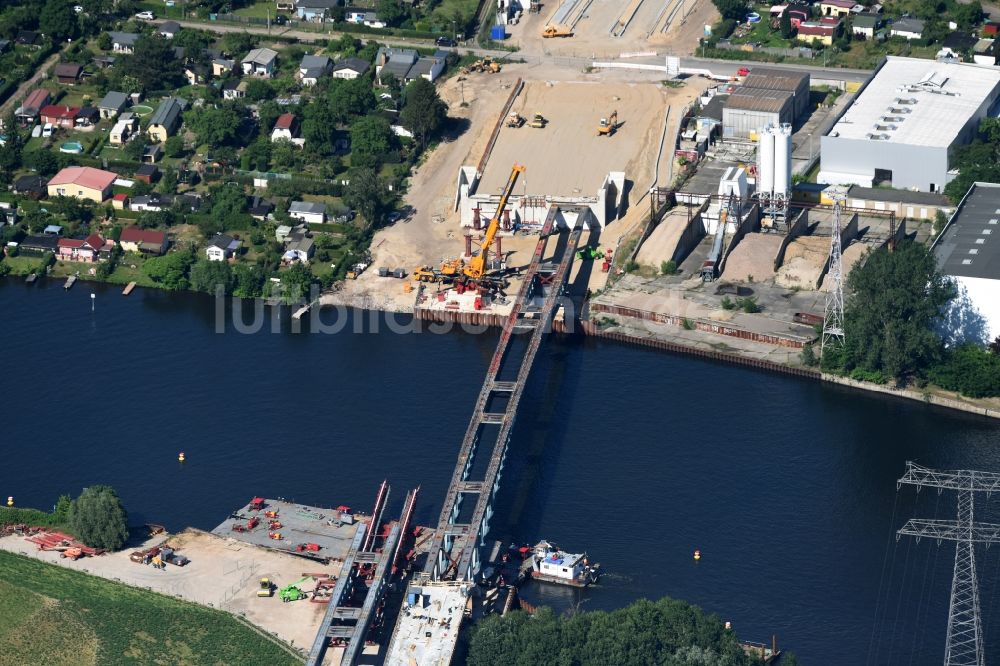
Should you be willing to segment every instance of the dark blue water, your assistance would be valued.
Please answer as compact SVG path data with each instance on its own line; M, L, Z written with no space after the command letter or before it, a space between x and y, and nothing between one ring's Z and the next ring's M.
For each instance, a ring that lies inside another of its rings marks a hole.
M545 537L591 553L609 572L598 588L582 592L544 586L526 591L530 597L563 608L612 609L639 597L676 596L730 619L743 638L767 641L772 633L807 664L934 664L942 661L954 547L890 537L910 517L953 518L955 497L894 486L908 459L933 467L1000 470L1000 423L771 374L611 344L553 337L542 348L514 435L493 535L527 541ZM119 490L135 524L149 521L210 529L254 494L286 497L326 507L343 503L368 508L383 477L394 486L393 510L398 512L406 488L422 486L417 521L433 525L497 334L394 334L377 318L381 334L234 333L216 334L216 309L210 298L137 290L129 299L97 286L96 313L90 313L90 285L80 284L67 294L59 284L30 286L0 280L3 418L0 496L14 495L19 505L49 507L60 493L77 493L84 485L107 482ZM978 553L988 658L1000 655L999 551ZM1000 521L996 509L983 498L977 506L977 519ZM704 554L699 564L690 557L696 547Z

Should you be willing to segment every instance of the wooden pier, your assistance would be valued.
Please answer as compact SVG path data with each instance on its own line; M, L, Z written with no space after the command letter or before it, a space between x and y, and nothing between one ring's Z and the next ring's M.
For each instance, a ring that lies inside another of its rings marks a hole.
M64 285L64 289L67 290L71 289L74 285L77 279L77 276L73 275L68 277Z
M130 295L136 286L136 281L130 281L123 290L122 295L126 296Z
M37 273L32 273L26 277L25 282L27 284L32 284L36 281L37 277Z

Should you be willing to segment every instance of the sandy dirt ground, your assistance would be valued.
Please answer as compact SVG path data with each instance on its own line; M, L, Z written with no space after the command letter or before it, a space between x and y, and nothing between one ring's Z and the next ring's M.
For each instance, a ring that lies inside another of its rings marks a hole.
M739 243L726 260L724 272L720 278L731 281L749 281L748 277L752 276L753 280L758 282L768 280L775 276L774 263L779 248L783 240L782 236L776 234L748 233Z
M527 126L502 129L482 176L479 190L499 194L508 178L512 163L523 163L527 169L517 187L518 191L530 195L595 196L608 171L624 171L634 182L648 182L663 128L663 116L672 90L649 84L613 84L593 82L547 82L528 82L512 108L528 119L539 112L549 121L544 129ZM613 137L599 136L597 130L600 118L611 116L613 110L618 110L619 128Z
M806 236L798 238L791 242L786 249L784 261L775 278L776 284L787 288L816 289L818 280L826 262L829 252L830 238Z
M858 264L868 251L872 250L872 246L863 242L855 242L842 252L843 279L846 280L853 268ZM829 291L830 287L830 277L828 272L820 288L823 291Z
M189 530L165 539L192 562L185 567L168 565L162 570L132 562L128 556L134 549L74 561L59 558L58 553L38 550L35 545L16 535L0 538L0 548L94 575L242 615L250 622L296 647L309 649L327 606L305 600L283 604L278 597L260 598L256 596L260 578L266 576L280 587L300 579L303 573L339 572L339 565L326 566L301 558L268 550L195 530ZM143 547L158 545L165 540L161 535L148 541Z
M687 225L687 214L685 208L676 208L669 212L653 231L640 248L637 254L636 260L639 264L659 269L661 263L670 260L673 256L679 241Z
M608 226L601 237L601 247L614 246L623 230L640 222L648 204L641 203L653 180L657 150L668 105L671 109L665 148L660 158L660 185L669 183L672 141L683 107L699 94L706 83L699 81L675 89L662 87L658 75L640 72L584 72L569 67L530 65L507 65L500 74L451 78L438 88L459 128L431 153L412 178L405 200L406 214L402 220L376 233L372 243L373 266L355 281L346 282L340 292L323 296L322 304L338 304L400 312L412 311L417 293L404 291L405 280L377 277L377 267L402 268L409 274L419 265L439 263L464 253L464 239L455 205L458 167L478 164L488 144L490 134L515 81L521 76L529 83L528 90L545 90L560 118L563 106L555 96L565 90L578 97L597 90L611 99L618 90L621 101L639 105L631 119L624 104L618 111L625 124L615 137L596 137L596 124L604 110L574 111L565 104L569 120L561 121L564 128L582 140L605 143L596 147L620 156L619 170L624 164L627 179L633 181L626 216ZM571 188L595 193L610 165L593 164L590 148L577 148L575 140L561 148L566 174L575 174L579 166L587 173L601 173L585 188L575 184ZM490 160L506 180L513 158L527 162L526 182L534 194L533 173L556 169L548 156L532 168L537 148L527 147L523 155L513 148L510 156L494 153ZM509 266L526 266L538 237L520 235L503 238L503 247ZM508 131L527 137L542 135L558 136L556 122L542 130L526 127ZM599 269L590 275L591 285L604 285ZM546 81L562 82L549 88ZM502 153L505 140L497 141ZM546 117L552 112L539 109ZM632 119L641 118L646 125Z
M561 2L553 0L544 4L539 14L525 14L518 25L508 26L509 43L516 45L524 52L593 57L616 57L623 53L654 51L663 54L687 54L693 52L706 24L714 24L720 17L711 0L641 0L624 32L617 26L628 19L628 13L636 1L616 0L580 0L566 18L566 23L575 24L572 37L546 39L541 36L543 27L555 21ZM673 17L668 27L667 19Z

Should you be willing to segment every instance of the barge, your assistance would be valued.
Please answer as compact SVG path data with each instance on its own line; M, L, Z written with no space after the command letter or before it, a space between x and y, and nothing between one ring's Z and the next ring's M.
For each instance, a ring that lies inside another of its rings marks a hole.
M568 553L547 541L543 540L536 545L530 555L525 561L526 568L530 567L530 576L535 580L550 583L578 587L585 587L597 583L600 572L600 565L596 563L591 564L586 553Z

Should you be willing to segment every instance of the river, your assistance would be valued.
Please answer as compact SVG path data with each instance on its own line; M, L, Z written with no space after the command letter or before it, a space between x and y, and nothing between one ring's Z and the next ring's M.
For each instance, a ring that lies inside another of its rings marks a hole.
M561 608L612 609L640 597L675 596L721 615L747 640L769 640L772 633L805 664L932 664L942 662L954 546L891 536L909 517L954 518L955 496L895 488L908 459L931 467L1000 470L1000 424L987 419L794 378L598 341L554 336L544 343L521 405L494 523L494 535L528 542L547 537L570 549L585 549L608 571L600 586L581 592L549 587L529 587L526 597ZM326 507L345 503L367 510L382 478L393 484L392 512L398 513L406 489L421 485L417 522L434 524L497 333L396 334L380 314L356 313L339 335L273 331L216 333L216 306L210 297L139 290L126 299L118 289L81 283L67 293L59 283L0 280L3 340L0 496L13 495L20 506L50 507L58 496L97 482L117 488L133 522L212 528L253 495L280 496ZM988 656L1000 654L999 549L977 551ZM976 519L1000 521L995 504L979 498ZM351 333L360 322L381 332Z

